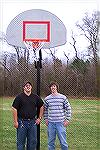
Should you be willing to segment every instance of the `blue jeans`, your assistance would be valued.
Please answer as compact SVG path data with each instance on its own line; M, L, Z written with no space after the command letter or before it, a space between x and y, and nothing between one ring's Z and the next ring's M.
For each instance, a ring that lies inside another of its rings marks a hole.
M68 150L68 145L66 141L66 126L65 128L62 122L49 122L48 125L48 150L55 150L55 145L56 135L56 133L60 142L61 148L63 150Z
M19 119L18 122L19 124L17 130L17 150L25 150L25 146L27 150L36 150L37 140L37 125L35 124L35 120L25 120Z

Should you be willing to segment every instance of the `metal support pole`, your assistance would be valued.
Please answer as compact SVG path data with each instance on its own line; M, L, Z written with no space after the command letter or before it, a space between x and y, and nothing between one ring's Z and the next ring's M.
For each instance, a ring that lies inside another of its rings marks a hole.
M39 52L39 59L36 64L37 72L37 95L40 96L40 77L41 79L40 72L41 74L40 70L42 67L42 61L41 63L42 58L41 49ZM40 125L41 124L37 125L37 150L40 150ZM37 117L39 117L39 113L40 111L38 108L37 110Z
M40 96L40 63L41 62L37 61L37 95ZM40 125L41 124L37 125L37 150L40 150ZM37 109L37 117L39 117L39 109Z

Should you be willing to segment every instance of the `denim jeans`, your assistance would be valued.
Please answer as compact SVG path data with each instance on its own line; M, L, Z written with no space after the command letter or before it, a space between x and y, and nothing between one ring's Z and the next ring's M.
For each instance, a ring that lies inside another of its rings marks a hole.
M63 150L68 150L68 145L66 141L66 126L65 128L62 122L49 122L48 125L48 150L55 150L55 145L56 135L56 133L60 142L61 148Z
M17 150L25 150L25 146L27 150L36 150L37 140L37 125L35 124L35 120L25 120L19 119L18 122L19 124L17 130Z

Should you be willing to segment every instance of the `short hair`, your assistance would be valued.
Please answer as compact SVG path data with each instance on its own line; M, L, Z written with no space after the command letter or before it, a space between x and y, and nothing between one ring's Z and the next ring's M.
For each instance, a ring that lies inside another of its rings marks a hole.
M52 85L56 85L58 91L59 89L59 84L55 81L51 81L49 85L49 87L50 89Z
M26 81L25 83L24 81L23 87L27 86L26 85L26 84L30 84L32 87L32 83L30 81Z

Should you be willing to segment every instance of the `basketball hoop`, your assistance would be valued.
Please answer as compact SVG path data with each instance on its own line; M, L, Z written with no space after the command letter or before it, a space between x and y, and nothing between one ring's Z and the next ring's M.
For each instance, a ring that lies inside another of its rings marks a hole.
M39 58L39 50L42 49L42 48L44 44L44 42L34 41L24 41L24 43L27 49L29 50L33 50L34 54L34 59L37 61Z
M39 48L40 44L39 42L32 42L32 47L35 49Z

